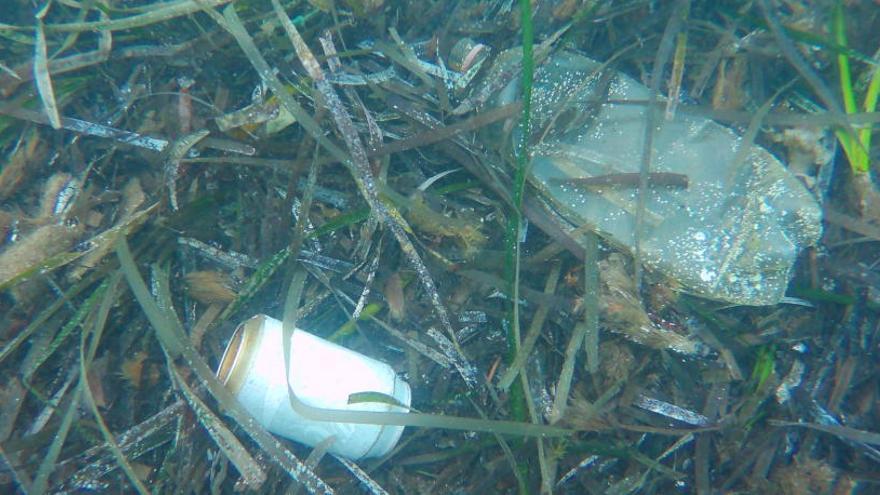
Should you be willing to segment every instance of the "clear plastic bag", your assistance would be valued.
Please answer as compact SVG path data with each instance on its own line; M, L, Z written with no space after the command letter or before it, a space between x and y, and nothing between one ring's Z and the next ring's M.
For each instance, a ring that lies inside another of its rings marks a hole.
M737 159L738 149L748 144L733 131L710 120L680 111L668 122L658 110L653 140L652 171L641 237L642 262L682 283L688 291L705 297L739 304L764 305L777 303L784 295L796 257L801 248L815 243L821 234L821 209L809 191L768 151L754 144ZM573 53L556 53L536 70L532 104L532 157L530 181L561 216L575 228L586 223L618 245L633 251L638 188L624 182L636 179L642 158L647 88L627 76L603 69L600 63ZM517 81L500 94L497 104L507 103L518 96Z

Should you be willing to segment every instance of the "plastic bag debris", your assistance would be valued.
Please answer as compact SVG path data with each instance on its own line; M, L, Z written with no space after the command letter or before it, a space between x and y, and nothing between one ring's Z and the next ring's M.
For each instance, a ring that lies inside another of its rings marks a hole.
M658 112L641 244L642 260L646 265L680 282L688 291L704 297L746 305L775 305L783 296L798 252L817 241L821 233L821 209L811 194L782 163L762 147L753 144L738 162L738 147L748 144L731 130L705 118L680 112L669 122ZM634 230L648 88L626 76L603 68L599 62L566 51L552 56L535 71L531 123L531 182L561 216L575 228L588 223L606 238L630 251L634 249ZM495 104L505 104L519 97L518 80L501 92Z

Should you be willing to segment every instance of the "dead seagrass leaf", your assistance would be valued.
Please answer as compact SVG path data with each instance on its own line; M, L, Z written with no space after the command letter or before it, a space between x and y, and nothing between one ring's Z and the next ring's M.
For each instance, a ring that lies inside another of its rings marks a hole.
M383 292L389 307L389 314L394 321L400 321L405 314L405 297L403 289L403 283L399 273L395 272L389 276L385 283Z
M81 225L71 225L53 223L39 227L25 236L19 241L10 245L0 253L0 287L25 272L34 268L45 260L70 248L83 231Z
M657 349L665 349L684 354L699 354L705 347L699 342L689 337L658 326L653 322L645 311L636 293L633 280L627 273L623 265L624 261L620 255L614 254L607 259L600 262L600 268L602 283L600 301L603 323L609 330L622 335L631 341Z
M190 296L200 302L205 304L226 303L230 302L236 298L236 291L233 289L235 284L230 277L222 273L215 271L198 271L187 274L185 278Z

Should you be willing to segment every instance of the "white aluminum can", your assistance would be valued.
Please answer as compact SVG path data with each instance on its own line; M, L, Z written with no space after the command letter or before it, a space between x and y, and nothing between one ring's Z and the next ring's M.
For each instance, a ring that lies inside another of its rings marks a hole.
M240 325L233 335L220 363L217 375L238 400L268 431L312 447L331 436L336 436L328 452L351 459L383 456L397 444L404 426L343 423L311 420L296 413L289 402L283 350L282 322L264 315L257 315ZM388 365L296 328L292 333L289 369L289 382L297 398L309 406L326 409L381 412L406 412L411 402L411 387ZM353 393L377 392L395 399L384 402L357 402L349 405L349 398Z

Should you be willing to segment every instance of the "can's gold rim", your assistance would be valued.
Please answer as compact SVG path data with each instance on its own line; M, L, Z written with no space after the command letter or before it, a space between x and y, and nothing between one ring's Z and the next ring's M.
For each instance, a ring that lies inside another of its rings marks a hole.
M233 394L237 394L242 386L253 359L260 335L260 331L267 317L263 315L257 315L248 320L237 327L221 359L217 372L217 377Z

